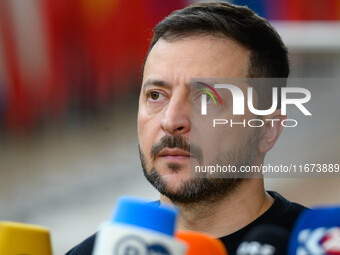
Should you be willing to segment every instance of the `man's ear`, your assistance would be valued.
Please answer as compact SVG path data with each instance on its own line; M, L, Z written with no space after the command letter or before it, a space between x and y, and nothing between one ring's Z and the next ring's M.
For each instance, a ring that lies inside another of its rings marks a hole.
M283 127L280 123L288 117L285 115L281 115L281 110L277 109L275 112L270 115L265 116L268 121L264 121L265 125L262 128L261 132L261 136L258 149L260 153L265 153L269 151L274 145L278 139L282 131Z

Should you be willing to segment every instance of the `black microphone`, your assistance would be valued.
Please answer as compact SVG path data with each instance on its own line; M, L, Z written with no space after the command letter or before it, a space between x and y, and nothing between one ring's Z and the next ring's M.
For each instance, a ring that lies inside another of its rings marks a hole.
M289 232L285 229L280 227L269 225L262 225L252 229L246 236L243 241L239 246L236 253L238 255L287 255L287 250L289 238Z

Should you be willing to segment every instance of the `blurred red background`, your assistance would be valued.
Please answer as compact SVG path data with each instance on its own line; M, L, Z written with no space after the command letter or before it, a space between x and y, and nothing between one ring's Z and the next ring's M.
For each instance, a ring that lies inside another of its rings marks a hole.
M162 19L174 10L181 8L195 1L183 0L162 1L152 0L136 0L132 1L114 0L11 0L13 1L0 1L0 123L3 130L24 133L51 120L61 121L67 114L86 115L93 112L99 112L108 107L115 101L131 93L137 94L141 77L141 68L152 34L152 28ZM317 20L340 20L340 1L334 0L323 1L295 0L235 0L230 2L242 5L247 5L260 15L272 20L312 21Z
M141 68L149 43L147 39L152 37L152 29L158 22L172 11L184 7L186 2L182 0L167 1L147 0L124 1L120 0L77 0L73 1L63 0L29 0L25 1L0 1L0 59L3 69L0 73L0 121L6 131L23 132L31 130L39 124L47 120L61 118L70 111L74 110L84 114L105 108L124 94L132 92L138 88L141 75Z

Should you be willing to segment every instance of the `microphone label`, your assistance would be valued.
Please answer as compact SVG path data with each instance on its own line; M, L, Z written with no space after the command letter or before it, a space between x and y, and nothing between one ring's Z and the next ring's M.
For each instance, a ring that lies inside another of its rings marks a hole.
M237 251L237 255L274 255L276 250L272 245L266 244L262 244L258 242L254 241L250 241L252 242L244 242L238 247Z
M154 231L134 226L130 226L122 224L115 224L103 227L99 232L94 247L93 255L185 255L187 247L185 243L177 240L173 237Z
M127 235L118 240L113 254L118 255L171 255L171 254L165 244L159 243L148 244L144 239L139 236L135 235Z
M336 227L330 228L321 227L314 229L305 229L301 231L298 236L298 246L296 252L297 255L315 254L319 254L321 255L326 254L330 254L334 255L336 254L340 254L340 228Z

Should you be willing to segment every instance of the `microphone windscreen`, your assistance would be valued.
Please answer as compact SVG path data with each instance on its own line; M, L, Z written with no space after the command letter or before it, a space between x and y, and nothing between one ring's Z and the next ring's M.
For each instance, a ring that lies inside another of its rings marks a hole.
M277 226L269 225L261 225L256 227L249 232L246 236L243 241L239 246L237 250L237 255L254 255L252 254L261 255L286 255L289 238L289 232L285 229Z
M312 255L316 254L320 255L333 254L331 255L340 254L340 206L329 206L327 207L323 207L315 208L311 210L307 209L301 213L294 226L289 243L288 254L291 255L300 255L305 254Z
M176 237L181 240L185 241L188 245L188 248L187 255L211 255L209 254L218 255L226 255L228 254L226 249L221 241L209 235L197 232L189 231L177 231L176 233Z
M52 255L51 243L50 238L49 230L43 227L36 225L3 221L5 222L0 222L0 254L13 255L23 254L46 255Z
M177 216L177 208L167 205L155 205L151 203L144 199L124 196L118 199L116 208L112 216L111 221L113 223L126 224L143 228L165 234L170 236L174 236L176 218Z

